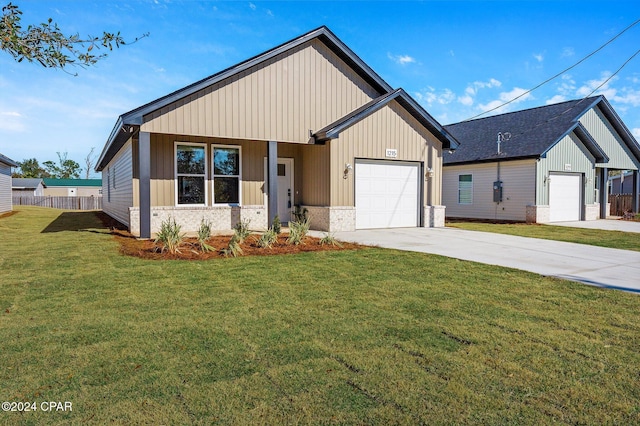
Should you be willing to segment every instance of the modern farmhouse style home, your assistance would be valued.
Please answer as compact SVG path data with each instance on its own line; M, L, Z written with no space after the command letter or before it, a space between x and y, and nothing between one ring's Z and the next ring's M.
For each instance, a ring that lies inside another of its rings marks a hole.
M444 166L443 201L447 208L447 217L525 221L538 223L598 219L608 215L608 175L610 170L631 170L635 196L632 202L638 212L638 193L640 161L640 146L604 96L596 96L444 126L462 145L453 154L445 153Z
M102 172L104 212L127 225L133 234L145 238L156 232L163 221L172 216L185 232L197 230L202 219L210 221L217 230L229 230L240 220L249 219L251 229L266 229L277 214L282 222L289 221L294 208L307 209L312 229L330 231L356 230L360 228L444 226L444 208L441 202L442 152L457 148L458 142L413 99L402 89L393 89L327 28L323 26L286 43L120 116L99 158L96 169Z

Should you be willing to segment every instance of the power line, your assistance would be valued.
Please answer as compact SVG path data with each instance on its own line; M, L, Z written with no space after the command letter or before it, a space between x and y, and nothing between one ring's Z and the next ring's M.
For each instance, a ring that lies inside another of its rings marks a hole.
M532 88L524 92L512 99L500 105L465 120L463 121L469 121L482 116L488 113L503 107L530 93L535 90L574 68L597 53L618 38L627 31L639 23L640 23L640 19L638 19L604 44L571 66L558 73ZM632 59L639 53L637 52L625 62L621 68L608 79L605 82L605 83L618 72ZM599 89L602 85L598 87Z
M564 115L568 113L577 107L590 97L597 91L604 86L614 77L632 60L639 54L640 54L640 50L637 50L634 54L629 57L615 72L595 88L587 95L582 98L577 102L573 103L570 107L546 120L516 134L516 136L521 136L526 134L544 125L560 118Z

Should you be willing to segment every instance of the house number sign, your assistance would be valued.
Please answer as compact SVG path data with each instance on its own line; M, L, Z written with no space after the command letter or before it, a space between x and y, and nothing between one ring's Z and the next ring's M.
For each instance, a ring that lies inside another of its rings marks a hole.
M397 149L386 149L386 153L385 154L386 158L397 158Z

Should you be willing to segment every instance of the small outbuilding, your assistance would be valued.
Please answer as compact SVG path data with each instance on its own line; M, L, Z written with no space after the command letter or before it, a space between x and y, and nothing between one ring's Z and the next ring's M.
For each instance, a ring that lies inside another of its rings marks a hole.
M4 155L0 154L0 214L7 212L12 211L12 186L11 167L18 167L17 163Z
M42 178L12 178L12 192L13 196L24 196L28 197L37 196L43 196L45 186Z
M159 230L161 223L171 217L186 231L196 231L202 219L209 221L215 230L229 230L241 220L249 220L252 229L266 229L276 216L284 223L288 222L296 208L308 214L312 230L339 231L367 228L444 226L444 208L441 203L442 151L456 149L458 142L403 89L394 89L377 74L327 28L323 26L256 56L120 116L99 157L96 170L103 173L103 211L126 225L135 236L148 237Z
M42 195L51 196L69 196L73 197L77 196L102 197L102 179L70 179L44 178L43 180L45 185L44 194Z
M629 178L632 184L634 211L638 211L638 195L640 160L640 146L604 96L596 96L444 126L461 144L454 153L444 153L443 201L448 217L524 221L541 223L605 218L608 214L608 179L610 170L630 170Z

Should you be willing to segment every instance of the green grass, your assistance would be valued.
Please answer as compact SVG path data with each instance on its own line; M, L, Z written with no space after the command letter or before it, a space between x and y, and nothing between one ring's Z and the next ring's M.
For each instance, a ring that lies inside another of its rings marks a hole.
M638 251L640 251L640 235L636 233L592 229L576 228L560 226L521 223L501 224L478 222L456 222L447 222L447 226L466 230L488 232L534 238L546 239L620 249Z
M0 342L0 401L71 401L73 412L0 413L0 424L491 424L636 424L640 422L640 299L638 295L596 288L518 271L422 254L379 249L301 254L278 257L231 258L205 262L149 261L119 256L116 243L91 213L76 213L34 208L19 208L18 214L0 219Z

